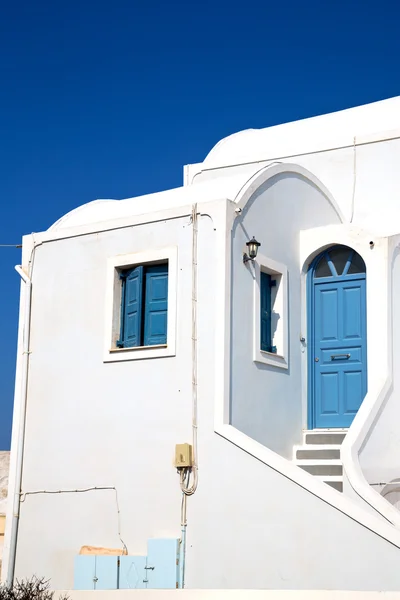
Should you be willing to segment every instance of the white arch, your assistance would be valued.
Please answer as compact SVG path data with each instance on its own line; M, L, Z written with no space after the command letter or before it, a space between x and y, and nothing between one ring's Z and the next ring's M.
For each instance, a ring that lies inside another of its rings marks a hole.
M292 173L300 176L318 188L328 201L340 219L341 223L347 222L336 201L333 196L323 183L311 172L299 165L294 163L280 163L273 163L262 168L253 175L242 187L238 192L234 200L238 207L243 210L249 200L256 190L267 181L277 175L285 173Z

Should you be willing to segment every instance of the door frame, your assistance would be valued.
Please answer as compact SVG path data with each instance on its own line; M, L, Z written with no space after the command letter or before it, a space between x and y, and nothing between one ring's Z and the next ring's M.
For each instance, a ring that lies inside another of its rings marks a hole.
M314 271L322 256L325 252L339 246L345 245L356 253L359 254L356 250L347 244L332 244L320 250L308 267L306 278L306 303L307 325L307 420L307 429L312 430L317 429L315 426L315 388L314 371L315 341L315 331L314 306L315 302L314 293ZM342 278L341 281L355 279L360 279L360 274L354 274L354 275ZM367 336L367 308L365 314L365 331ZM367 371L366 376L368 381L368 360L366 356L365 367ZM365 298L367 307L367 289L365 286ZM364 343L367 350L367 338ZM331 428L340 431L342 428ZM367 267L365 260L364 262L366 269ZM365 270L365 281L367 274Z

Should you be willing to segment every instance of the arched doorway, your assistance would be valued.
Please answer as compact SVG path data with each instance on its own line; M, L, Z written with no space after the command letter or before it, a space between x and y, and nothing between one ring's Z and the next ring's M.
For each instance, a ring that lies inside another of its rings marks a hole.
M309 326L308 361L309 365L308 404L308 428L315 429L346 428L350 426L367 392L366 295L366 268L362 257L352 249L346 246L333 246L320 254L310 266L308 274L308 320Z

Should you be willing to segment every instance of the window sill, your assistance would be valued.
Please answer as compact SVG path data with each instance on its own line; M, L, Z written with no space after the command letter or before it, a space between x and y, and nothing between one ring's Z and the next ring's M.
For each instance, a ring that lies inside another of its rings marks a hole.
M103 358L103 362L112 362L147 359L175 356L175 350L170 346L164 344L162 345L142 346L138 346L126 348L112 348L108 350Z
M264 355L267 357L275 357L277 358L284 359L284 356L279 354L275 352L271 352L262 350L260 350L261 355L264 356Z
M167 348L167 344L158 344L160 345L140 346L135 346L123 348L112 348L108 351L113 353L116 352L137 351L148 349Z
M260 350L258 350L253 358L253 362L260 364L265 364L276 367L284 369L288 369L288 364L287 360L285 356L274 353L269 352Z

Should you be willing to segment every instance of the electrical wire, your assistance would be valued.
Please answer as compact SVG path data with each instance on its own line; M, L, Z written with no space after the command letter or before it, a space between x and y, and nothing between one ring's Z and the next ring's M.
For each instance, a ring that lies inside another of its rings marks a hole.
M120 509L117 490L115 486L95 486L91 487L78 489L45 490L39 490L24 492L20 492L21 503L25 502L26 496L30 495L47 494L56 494L79 493L83 493L91 491L113 490L115 493L115 497L117 512L118 536L121 543L123 547L123 554L128 554L128 549L125 543L122 538L121 533L121 520Z
M198 413L197 390L197 261L198 239L198 221L197 204L193 204L191 219L193 229L192 234L192 337L192 432L193 454L193 466L190 468L182 469L180 473L180 486L183 493L187 496L193 495L197 489L198 481Z
M181 468L178 469L182 494L181 507L181 531L179 569L179 585L182 590L185 586L186 539L187 525L187 498L195 493L198 483L198 413L197 390L197 260L198 238L198 222L197 203L192 206L191 222L192 226L192 333L191 337L192 343L192 434L193 462L192 466Z
M9 244L0 244L0 247L6 248L4 247L13 248L22 248L22 244L15 244L17 245Z

